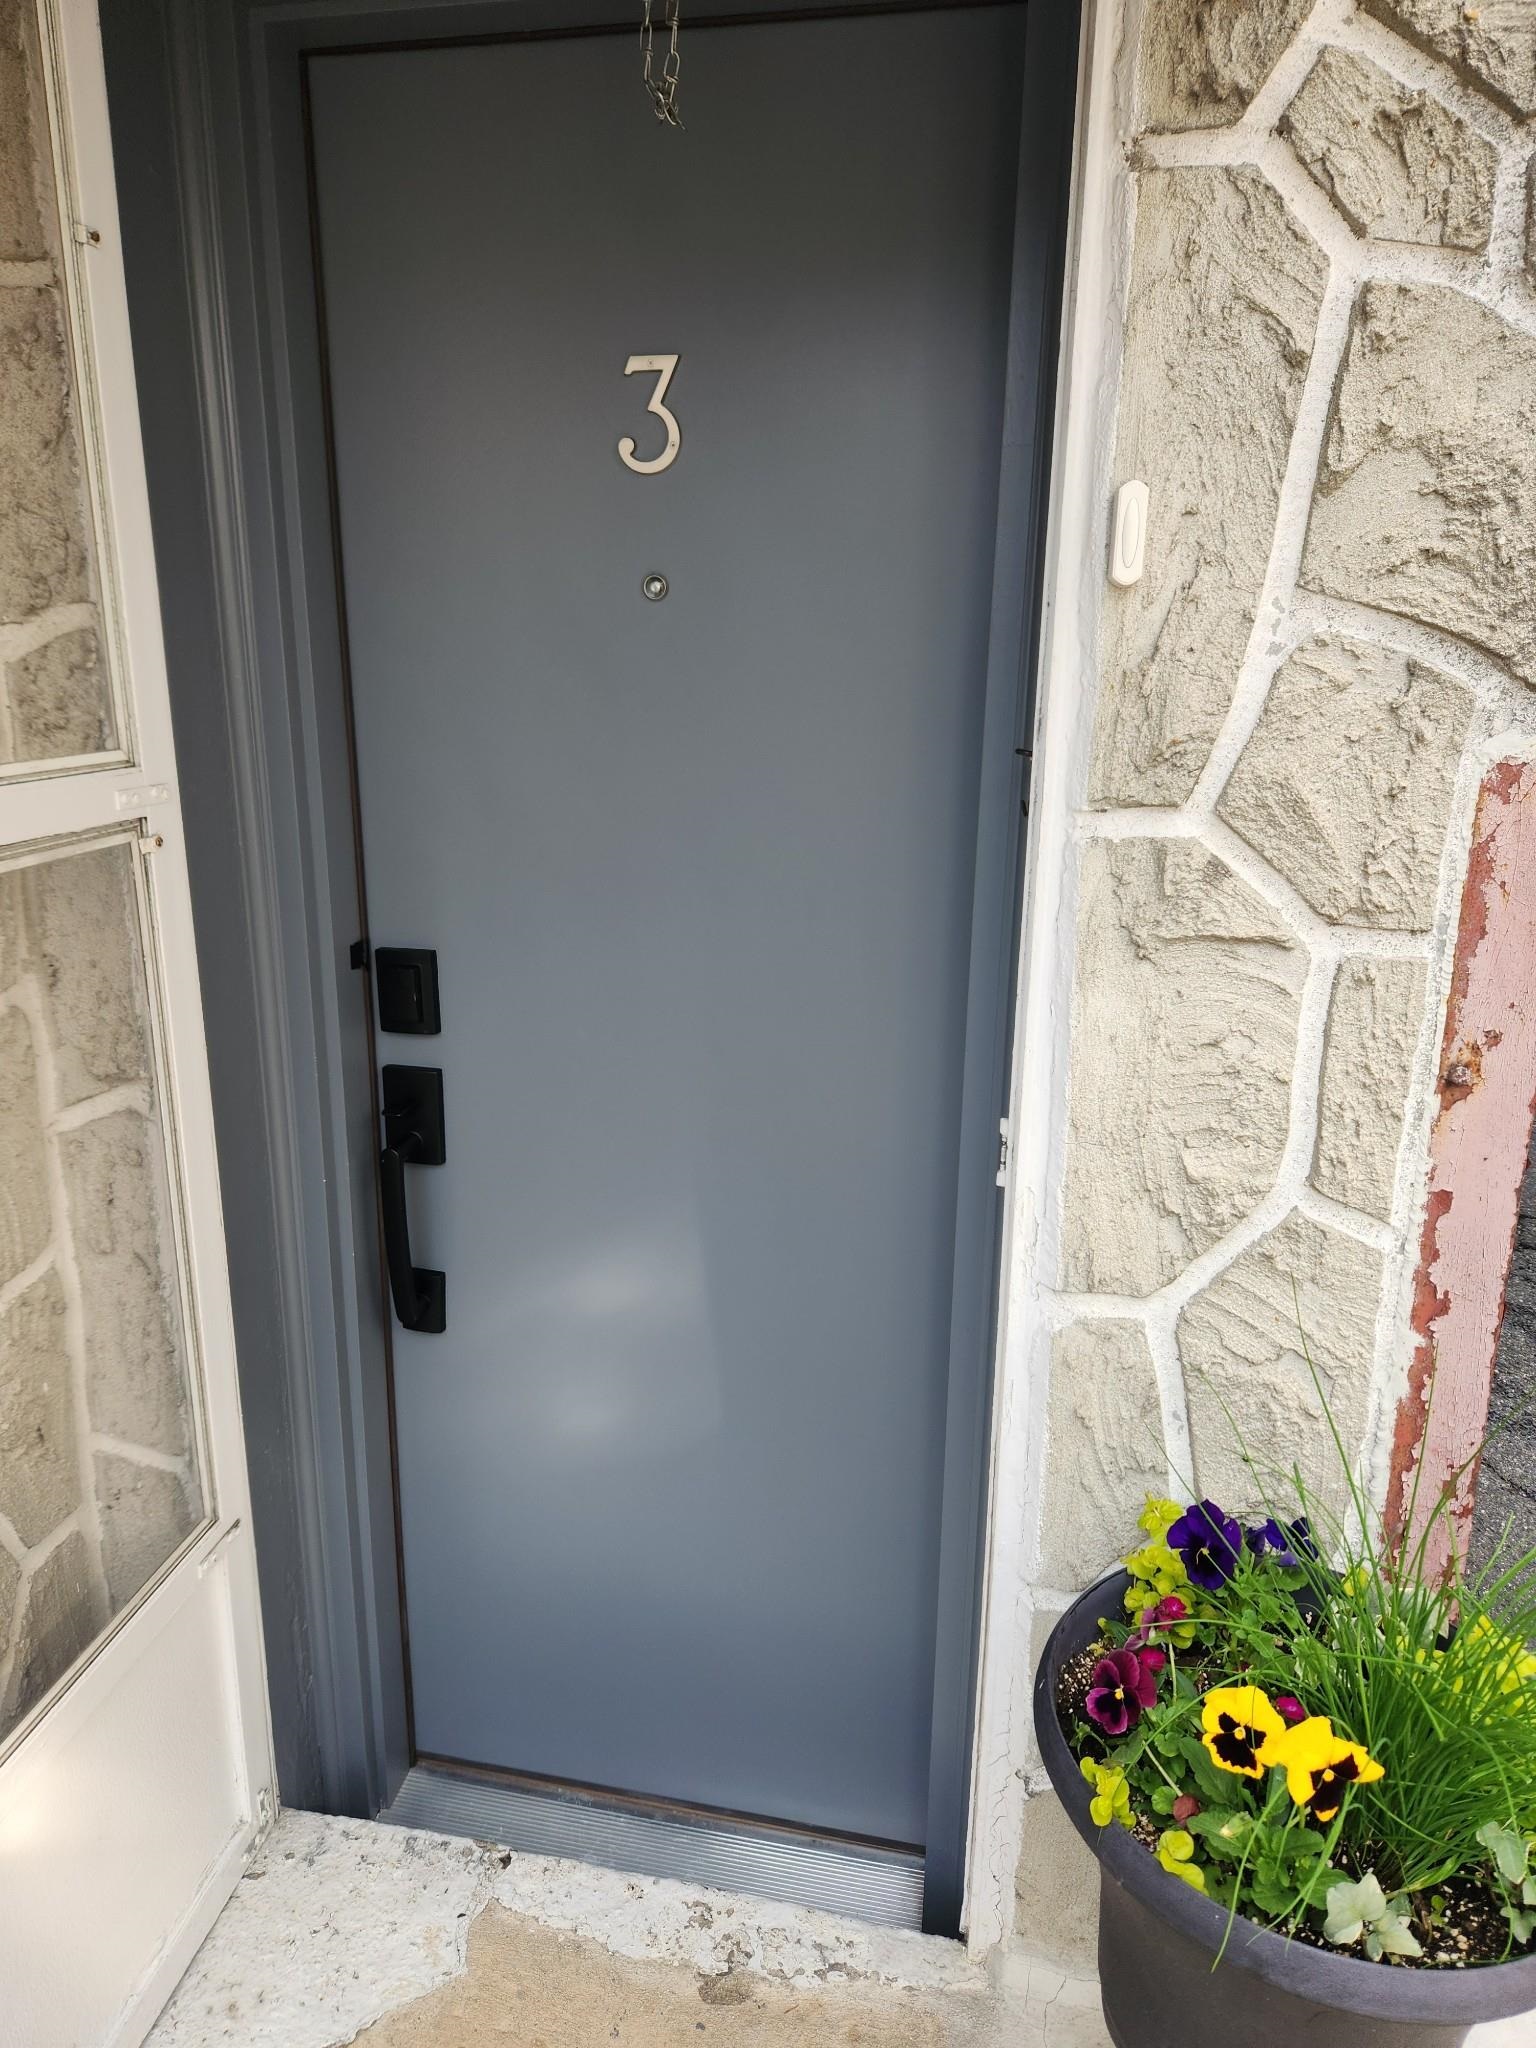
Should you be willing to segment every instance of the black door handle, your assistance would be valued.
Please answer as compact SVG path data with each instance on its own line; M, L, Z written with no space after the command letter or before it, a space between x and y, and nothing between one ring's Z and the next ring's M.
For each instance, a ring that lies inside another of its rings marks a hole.
M411 1254L405 1171L407 1164L440 1164L445 1156L440 1069L386 1066L383 1071L383 1100L386 1143L380 1155L380 1192L385 1258L395 1312L405 1329L435 1335L445 1330L445 1273L415 1266Z

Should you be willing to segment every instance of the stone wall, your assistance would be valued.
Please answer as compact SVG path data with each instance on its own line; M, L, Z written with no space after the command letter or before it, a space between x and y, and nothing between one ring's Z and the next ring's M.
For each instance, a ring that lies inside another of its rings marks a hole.
M159 1126L132 841L121 838L0 861L0 1736L22 1718L190 1533L202 1510L168 1185ZM100 607L39 50L29 3L0 0L0 764L52 763L116 746Z
M1123 136L1133 194L1113 482L1140 476L1151 489L1146 571L1132 589L1105 588L1091 757L1072 823L1078 911L1056 1283L1042 1292L1049 1339L1045 1448L1031 1594L1037 1628L1125 1549L1139 1495L1148 1485L1206 1492L1238 1511L1294 1460L1340 1505L1344 1491L1302 1339L1360 1471L1378 1499L1412 1345L1407 1296L1425 1194L1425 1145L1453 927L1478 780L1489 762L1536 755L1536 7L1525 0L1147 0L1110 16L1132 38L1133 104ZM1092 1919L1051 1910L1079 1855L1048 1798L1025 1810L1019 1925L1027 1940L1087 1955Z

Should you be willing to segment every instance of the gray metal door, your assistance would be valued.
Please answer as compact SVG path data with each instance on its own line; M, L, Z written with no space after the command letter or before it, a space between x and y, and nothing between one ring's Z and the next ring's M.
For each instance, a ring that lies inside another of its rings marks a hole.
M395 1330L393 1383L417 1751L907 1844L924 1841L966 1001L1018 147L1022 8L684 29L684 133L651 119L628 36L334 55L311 63L316 178L369 922L375 943L437 949L441 1035L380 1037L380 1061L442 1068L447 1160L406 1169L415 1261L446 1273L445 1332ZM675 355L676 460L649 474L625 465L664 452L654 370L624 374L633 355Z

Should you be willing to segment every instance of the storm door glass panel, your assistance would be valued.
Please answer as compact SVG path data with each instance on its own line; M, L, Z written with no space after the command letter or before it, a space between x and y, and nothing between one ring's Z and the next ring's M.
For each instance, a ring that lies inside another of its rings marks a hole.
M205 1518L206 1503L146 966L141 861L135 840L120 835L9 855L0 867L0 1739L11 1732L111 1627Z
M43 71L32 8L0 0L0 263L8 267L0 295L0 447L4 448L5 488L0 494L0 776L120 752L123 723L115 709L101 583L110 566L96 529L90 485L94 443L89 384L73 330L64 277L65 238L59 214Z

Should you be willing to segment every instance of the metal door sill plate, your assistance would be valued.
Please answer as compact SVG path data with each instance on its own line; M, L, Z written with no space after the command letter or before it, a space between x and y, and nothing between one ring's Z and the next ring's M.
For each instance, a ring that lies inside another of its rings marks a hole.
M633 1874L666 1878L814 1908L894 1927L918 1930L922 1919L923 1860L919 1853L868 1847L670 1808L662 1815L593 1794L518 1783L420 1762L409 1771L394 1803L379 1815L381 1822L497 1843L520 1853L577 1860Z

